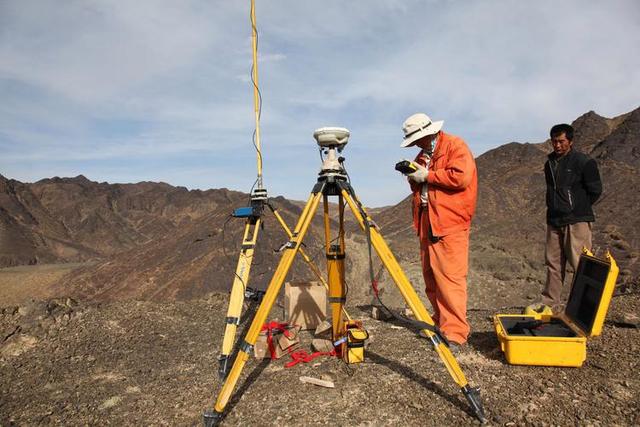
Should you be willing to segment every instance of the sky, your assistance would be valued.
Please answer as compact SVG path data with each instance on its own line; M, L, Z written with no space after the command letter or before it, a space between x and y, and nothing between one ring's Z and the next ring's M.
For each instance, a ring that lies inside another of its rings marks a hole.
M398 160L415 157L415 148L401 149L402 123L412 113L424 112L434 120L444 120L444 131L463 137L475 156L509 142L543 142L553 124L572 121L591 110L610 118L640 107L640 2L636 0L582 1L477 1L357 0L345 1L255 0L259 38L258 81L262 96L260 129L263 154L264 185L270 194L305 201L316 181L321 161L312 131L323 126L347 127L352 135L342 154L356 193L366 206L394 205L410 193L406 181L393 167ZM225 188L249 192L256 179L256 153L251 140L255 126L253 91L250 78L252 65L250 0L147 0L125 1L105 0L0 0L0 174L26 183L53 176L70 177L81 174L94 181L116 183L159 181L192 189Z

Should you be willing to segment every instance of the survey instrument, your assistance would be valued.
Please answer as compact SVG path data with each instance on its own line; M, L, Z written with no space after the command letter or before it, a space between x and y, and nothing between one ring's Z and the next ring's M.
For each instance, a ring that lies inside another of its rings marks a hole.
M417 166L412 162L408 160L403 160L395 164L395 170L396 170L406 175L408 175L412 173L417 171Z

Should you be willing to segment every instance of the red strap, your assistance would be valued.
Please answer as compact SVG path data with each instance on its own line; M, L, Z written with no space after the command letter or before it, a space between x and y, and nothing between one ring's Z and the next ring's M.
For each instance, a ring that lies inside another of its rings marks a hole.
M288 323L284 322L280 322L272 321L268 323L266 323L262 326L261 331L265 331L270 332L274 331L277 332L281 332L285 331L288 326Z
M377 279L373 279L371 283L372 284L372 288L374 292L375 297L378 298L379 291L378 287L378 283Z
M287 368L289 368L299 363L307 363L311 361L320 356L335 356L336 354L335 348L328 352L316 352L309 354L304 350L295 351L290 353L291 359L293 359L284 366Z

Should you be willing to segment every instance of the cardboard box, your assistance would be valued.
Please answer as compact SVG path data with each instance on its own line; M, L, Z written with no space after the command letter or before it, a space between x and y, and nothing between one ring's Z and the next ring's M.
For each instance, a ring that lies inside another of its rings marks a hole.
M312 281L313 282L289 282L285 283L285 318L290 325L299 325L304 330L315 329L327 316L327 290L321 283Z
M515 315L501 314L494 316L494 324L501 347L508 364L580 367L586 359L586 343L588 338L600 334L615 286L618 270L615 260L608 253L605 261L594 257L590 252L581 255L578 267L573 280L571 291L565 311L557 315Z
M294 350L300 344L299 336L300 326L288 327L285 332L277 331L272 332L272 344L274 356L274 359L278 359ZM268 343L268 331L261 331L254 347L254 356L258 359L271 358L271 350Z
M284 353L292 347L296 346L300 343L299 334L301 327L299 326L293 326L288 329L284 333L280 334L277 341L278 345L276 351L280 350Z
M267 331L262 331L264 332L260 332L259 336L254 346L254 355L256 359L270 358L270 352L268 347L267 338Z

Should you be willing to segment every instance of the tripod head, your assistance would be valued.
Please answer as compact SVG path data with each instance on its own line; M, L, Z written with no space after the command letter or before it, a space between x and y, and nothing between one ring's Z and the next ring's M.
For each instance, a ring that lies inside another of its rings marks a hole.
M348 142L350 134L349 129L338 127L325 127L315 130L313 135L320 148L321 156L324 151L325 155L319 176L326 177L340 177L346 180L346 172L342 164L343 158L337 156L337 153L341 153Z

